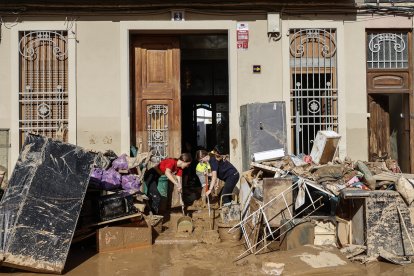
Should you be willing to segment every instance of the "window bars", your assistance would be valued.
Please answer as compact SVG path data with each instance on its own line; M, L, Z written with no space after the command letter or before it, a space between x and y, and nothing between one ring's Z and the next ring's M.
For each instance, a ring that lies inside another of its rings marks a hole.
M22 144L25 133L30 132L67 141L68 113L68 63L67 54L68 48L67 31L24 31L20 33L19 48L19 71L20 75L19 92L19 118L20 144Z
M377 33L371 32L367 34L367 65L369 69L400 69L409 67L408 38L408 32L382 33Z
M319 130L332 130L337 131L338 125L338 118L337 97L338 99L336 60L336 33L334 29L294 29L290 31L290 55L291 87L290 91L291 105L292 135L294 140L293 147L296 154L302 153L309 154L312 147L313 140Z
M147 129L148 145L148 149L154 149L154 155L157 159L158 162L167 157L168 153L167 147L168 145L168 111L168 105L156 104L147 105Z

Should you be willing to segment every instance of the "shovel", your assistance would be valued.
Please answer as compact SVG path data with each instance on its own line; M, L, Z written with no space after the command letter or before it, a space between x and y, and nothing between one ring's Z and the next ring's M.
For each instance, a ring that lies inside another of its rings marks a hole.
M208 175L205 175L205 183L206 183L205 187L205 191L206 193L209 189L208 179ZM209 195L207 196L206 194L207 199L208 209L209 219L211 215L210 203L209 200Z
M181 208L182 206L182 212L183 216L177 220L177 235L182 235L186 236L192 233L193 229L193 225L191 217L185 215L184 207L184 203L182 198L182 194L181 192L179 193Z
M180 202L180 206L181 204L183 216L185 216L184 205L184 203L182 197L182 192L179 192Z

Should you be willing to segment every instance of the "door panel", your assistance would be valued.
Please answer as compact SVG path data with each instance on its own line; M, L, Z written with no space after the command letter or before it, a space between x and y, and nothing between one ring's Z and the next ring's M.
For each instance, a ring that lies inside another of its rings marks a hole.
M135 77L135 112L134 116L136 133L135 141L138 145L140 138L143 142L143 150L148 151L151 147L155 147L157 151L157 156L161 159L167 157L178 157L181 151L181 119L180 112L181 108L180 91L180 55L178 39L175 37L150 37L138 36L133 38L133 46Z
M145 98L173 98L174 96L176 82L175 78L179 76L175 75L180 72L175 72L173 63L176 62L173 56L173 51L170 49L171 45L165 44L158 45L150 44L146 44L142 47L152 47L152 49L140 49L140 53L142 58L141 65L143 69L141 81L142 96Z
M375 158L390 154L390 122L388 101L388 97L379 95L377 96L368 96L368 107L370 115L368 122L369 136L369 157L370 161L375 161Z

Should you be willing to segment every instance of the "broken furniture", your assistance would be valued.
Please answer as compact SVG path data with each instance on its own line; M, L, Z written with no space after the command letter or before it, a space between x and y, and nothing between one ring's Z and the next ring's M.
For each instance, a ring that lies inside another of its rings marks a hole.
M354 189L346 189L341 192L343 203L340 212L348 214L347 220L352 222L351 226L352 244L361 245L367 245L366 255L377 257L382 249L397 256L413 256L414 252L410 243L411 238L404 229L403 225L405 224L408 231L412 235L413 227L410 218L410 211L398 192L389 190L384 190L366 191ZM399 209L405 221L401 221L398 209Z
M289 230L281 231L284 226L302 222L324 205L321 201L322 196L313 201L308 189L307 182L311 183L303 178L299 178L294 183L267 202L259 204L259 208L255 211L251 213L246 213L240 222L230 229L229 232L234 231L240 226L244 237L247 250L238 256L237 260L245 256L249 253L257 254L263 251L267 246L266 240L270 238L274 240L279 238ZM289 211L289 203L286 201L287 195L292 193L297 189L302 189L304 194L309 196L310 202L307 204L303 204L298 207L302 207L299 212L294 213ZM284 204L281 210L286 209L289 216L278 228L272 228L270 224L272 220L276 219L281 214L279 210L278 215L268 218L266 215L266 210L280 203ZM257 227L262 228L262 237L256 242L252 244L251 239L252 233L250 225L258 225L254 221L259 217L263 220L263 224ZM313 182L312 186L317 186L317 184Z
M316 164L325 164L333 160L333 158L337 155L338 147L341 136L334 131L325 130L327 131L318 131L316 136L314 140L313 146L310 154L312 158L312 161Z

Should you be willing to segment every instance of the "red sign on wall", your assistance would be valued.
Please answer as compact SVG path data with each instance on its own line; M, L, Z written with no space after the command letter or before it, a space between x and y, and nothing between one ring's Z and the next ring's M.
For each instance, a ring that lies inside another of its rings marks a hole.
M248 24L246 23L237 23L237 48L240 49L248 49L249 33L248 28Z

